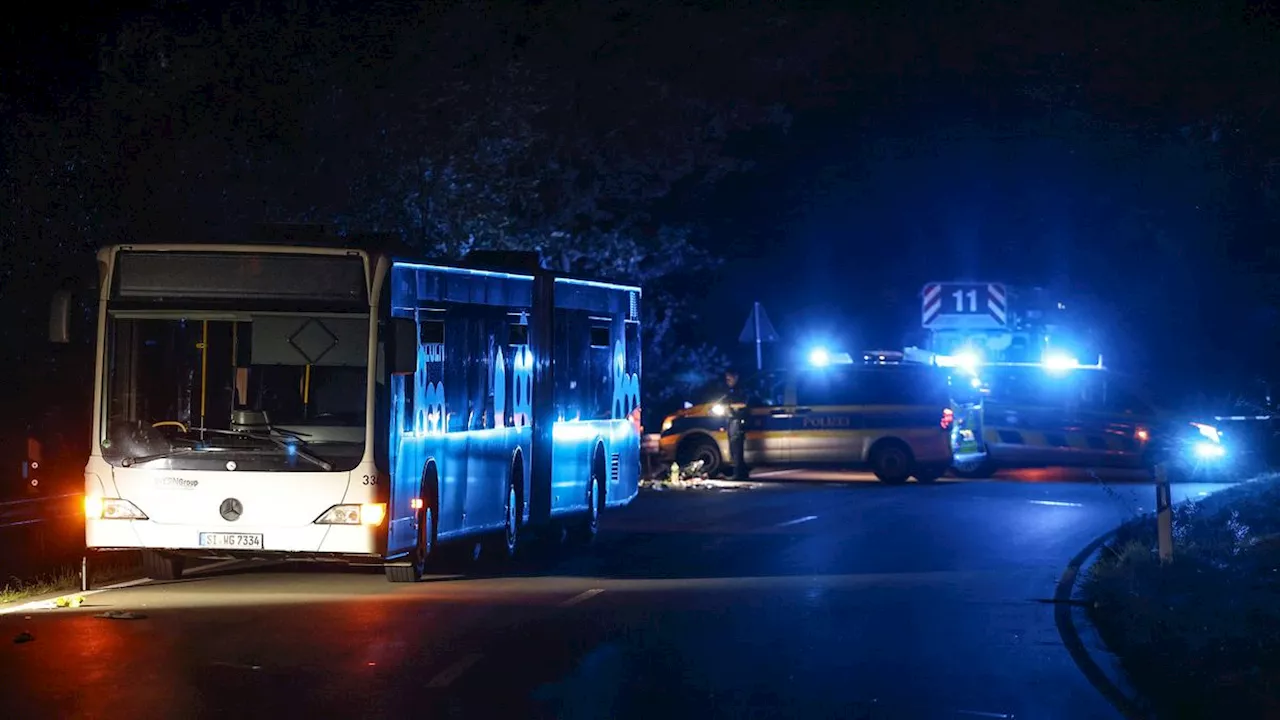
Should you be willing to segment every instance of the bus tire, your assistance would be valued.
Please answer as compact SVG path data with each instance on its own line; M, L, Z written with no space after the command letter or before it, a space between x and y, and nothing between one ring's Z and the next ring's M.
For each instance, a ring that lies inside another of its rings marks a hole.
M144 574L154 580L175 580L181 578L185 563L185 558L179 555L153 550L142 550L142 562Z
M424 507L418 512L417 523L417 541L407 560L384 564L385 578L390 582L420 582L426 573L426 566L434 551L435 533L435 510L432 505L424 502Z
M504 504L504 527L502 533L494 537L486 538L480 557L488 564L502 565L513 561L523 549L523 539L521 535L521 507L514 477L509 483Z
M718 445L714 439L704 436L695 436L681 443L676 455L676 461L682 468L698 461L702 461L702 472L708 477L716 477L723 467L723 459Z
M422 500L422 507L415 514L416 539L414 548L406 559L396 562L384 563L385 578L390 582L418 582L425 576L428 565L436 551L438 512L436 474L434 463L427 463L419 496Z
M900 484L906 482L911 475L914 464L914 459L909 447L904 443L895 439L886 439L878 442L871 449L869 456L872 471L881 482L888 484Z
M586 490L586 502L588 510L583 519L573 525L569 533L569 538L575 546L584 546L592 544L598 535L601 511L605 504L603 478L605 470L603 449L598 449L591 465L591 474Z

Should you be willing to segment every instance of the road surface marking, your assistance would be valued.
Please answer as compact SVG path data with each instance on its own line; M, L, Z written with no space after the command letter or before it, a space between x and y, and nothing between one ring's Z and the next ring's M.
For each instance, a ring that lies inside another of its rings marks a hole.
M768 477L801 472L801 469L784 469L782 470L778 470L752 473L750 477L756 478L757 477Z
M605 588L591 588L560 603L560 607L567 607L582 603L605 591Z
M473 653L463 657L436 675L427 685L431 688L443 688L447 687L459 678L469 669L481 660L484 655Z
M817 519L818 516L810 515L777 524L776 527L785 527L799 524Z
M118 583L101 587L97 590L89 591L92 592L98 592L108 590L123 589L147 583L152 581L152 579L146 577Z
M1058 507L1085 507L1082 503L1065 502L1059 501L1035 500L1031 500L1030 503L1035 504Z
M189 576L237 564L245 563L246 561L242 559L230 559L190 568L184 576Z

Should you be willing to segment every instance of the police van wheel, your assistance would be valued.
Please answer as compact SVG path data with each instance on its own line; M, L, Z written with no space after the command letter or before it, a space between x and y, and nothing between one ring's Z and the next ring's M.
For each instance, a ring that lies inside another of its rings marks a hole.
M181 578L185 563L185 558L179 555L151 550L144 550L142 554L142 564L145 575L154 580L175 580Z
M947 466L925 465L923 466L917 466L913 472L913 476L918 483L934 483L946 473Z
M698 461L702 462L702 472L709 477L715 477L722 468L723 462L718 445L711 439L704 438L691 441L680 450L677 455L677 461L682 468Z
M909 448L904 443L893 441L887 441L879 444L872 449L870 460L872 471L880 481L889 484L900 484L906 482L911 475L914 462Z
M996 469L995 465L989 460L982 460L953 466L952 470L956 476L966 479L975 479L988 478L992 476Z

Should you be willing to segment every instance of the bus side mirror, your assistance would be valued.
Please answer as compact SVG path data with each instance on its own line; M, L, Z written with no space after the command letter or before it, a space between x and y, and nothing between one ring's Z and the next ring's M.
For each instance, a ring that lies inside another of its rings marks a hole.
M70 318L72 299L71 293L63 288L55 291L51 301L49 323L49 341L53 343L65 344L70 342Z
M417 324L413 318L393 317L390 322L391 365L390 372L394 375L410 375L415 373L417 368Z

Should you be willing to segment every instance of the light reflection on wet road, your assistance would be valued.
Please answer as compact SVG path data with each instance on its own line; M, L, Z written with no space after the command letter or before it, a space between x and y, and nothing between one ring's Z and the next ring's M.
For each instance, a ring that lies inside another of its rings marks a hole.
M82 609L0 615L0 628L8 637L0 656L5 717L559 717L563 718L744 717L919 718L966 717L1070 718L1119 717L1080 674L1061 643L1048 599L1066 563L1080 548L1142 507L1151 508L1150 486L1060 482L946 482L933 486L788 482L738 490L647 493L608 520L598 546L504 578L446 578L414 585L390 585L374 570L327 571L279 566L222 568L198 577L95 594ZM106 610L131 610L145 618L115 621L94 616ZM1182 485L1174 489L1179 498L1209 492L1221 486ZM36 639L17 645L10 640L25 630Z

